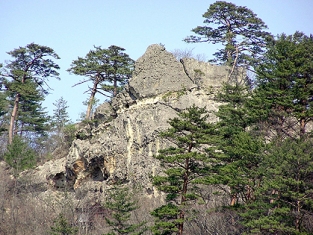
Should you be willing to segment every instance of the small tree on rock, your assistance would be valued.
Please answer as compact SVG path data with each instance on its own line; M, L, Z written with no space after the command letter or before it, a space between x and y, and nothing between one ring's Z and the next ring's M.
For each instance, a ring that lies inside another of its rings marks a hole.
M214 54L215 58L210 61L221 64L225 64L232 67L230 77L238 67L243 67L248 68L259 61L258 59L263 53L266 46L267 40L271 39L271 36L268 32L264 31L267 27L263 21L252 11L246 7L238 6L234 4L223 1L216 1L215 3L211 4L208 10L203 14L205 26L199 26L191 30L199 36L192 35L184 39L187 43L193 43L206 42L215 44L220 42L224 47Z
M85 92L90 92L90 97L88 102L88 106L86 114L86 119L90 119L92 103L94 101L96 93L99 93L109 98L114 97L117 95L119 87L120 87L126 84L131 75L133 68L134 61L125 53L124 54L125 49L117 46L112 45L107 49L103 49L100 47L95 47L95 50L91 50L84 58L78 57L78 59L73 61L68 71L76 75L84 76L88 78L80 82L75 84L74 86L91 81L94 84Z

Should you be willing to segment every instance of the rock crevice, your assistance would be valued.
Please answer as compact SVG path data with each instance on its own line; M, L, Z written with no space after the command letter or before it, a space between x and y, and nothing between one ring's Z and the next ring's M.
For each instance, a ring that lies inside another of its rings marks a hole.
M228 68L223 66L215 66L189 58L185 58L179 61L161 45L154 44L148 47L146 52L136 61L134 73L125 89L110 101L100 105L93 116L95 124L85 131L89 133L86 137L74 140L67 157L62 160L62 164L54 169L44 173L39 170L37 174L45 174L50 188L61 189L65 184L73 190L87 188L91 190L95 187L103 190L118 181L141 185L150 195L156 192L150 181L150 176L159 174L161 170L159 163L153 156L167 144L157 134L169 127L168 120L176 116L178 111L186 109L194 104L200 107L205 107L210 111L216 111L220 104L214 99L214 95L221 86L223 82L227 81ZM52 163L48 162L40 169L48 169ZM215 120L213 115L211 121ZM85 130L80 130L83 134Z

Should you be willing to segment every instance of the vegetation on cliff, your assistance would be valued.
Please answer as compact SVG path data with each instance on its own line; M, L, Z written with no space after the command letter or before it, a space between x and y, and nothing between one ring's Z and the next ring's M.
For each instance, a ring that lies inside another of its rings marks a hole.
M206 97L210 96L219 105L218 110L210 112L196 103L185 109L180 102L190 103L185 94L194 92L196 97L201 95L202 83L196 83L186 68L183 59L170 70L175 71L184 71L177 80L170 77L162 91L163 100L155 98L152 109L155 116L161 113L156 104L165 106L174 114L168 121L167 129L158 122L162 117L155 117L146 111L143 100L158 91L147 93L140 97L140 86L122 88L131 76L134 61L120 47L112 46L107 49L96 47L83 58L74 59L69 72L88 78L76 85L91 81L90 95L85 119L90 119L92 106L96 92L113 97L103 115L104 122L102 126L97 122L88 122L75 125L70 123L67 112L67 104L63 97L56 101L53 117L49 117L40 103L48 93L48 77L58 78L58 65L53 61L59 58L53 49L32 43L9 52L13 59L1 68L0 87L0 124L1 142L0 159L6 161L1 172L0 208L3 212L0 222L0 234L30 234L35 233L70 234L180 234L309 234L313 234L313 153L312 149L313 57L313 37L296 31L292 36L283 34L273 37L266 29L265 23L248 8L217 0L204 14L206 26L198 26L192 30L197 36L186 37L185 42L198 42L219 43L223 46L214 54L214 62L228 66L228 80L217 94L204 91ZM132 153L141 154L144 147L149 150L144 160L155 161L160 165L151 167L150 185L138 185L151 198L159 193L160 202L147 206L145 213L146 218L134 217L134 213L144 204L144 196L133 193L132 188L123 188L118 182L128 186L142 181L135 170L147 165L138 160L131 169ZM23 171L51 159L62 163L65 169L51 176L47 174L44 186ZM93 189L96 195L104 195L105 200L84 201L84 206L80 205L86 192L79 188L87 178L97 183L106 181L112 191L104 191L102 187ZM128 115L114 126L109 124L138 100L138 106L143 106L143 115L138 114L134 130ZM161 126L142 138L139 126L148 119ZM47 191L47 186L57 190L54 200L48 197L40 204L36 204L39 193ZM88 162L85 156L90 155L89 145L84 145L79 156L77 148L85 142L96 145L96 156ZM152 69L164 78L163 68L154 68L160 58L151 50L149 56L153 61ZM72 152L79 157L69 168L65 158L73 141ZM242 78L239 72L241 67L253 72L254 76ZM207 206L219 194L224 201ZM160 80L154 78L147 89L154 89ZM109 134L98 141L95 136L101 131ZM172 94L170 89L180 78L181 82ZM114 140L105 153L100 153L110 140ZM200 81L205 72L196 70L197 78ZM125 145L110 152L111 145ZM124 173L115 167L123 165L127 166ZM118 99L124 96L127 102L119 104ZM70 193L75 194L77 201L71 200ZM181 87L183 78L188 87ZM81 125L89 126L77 132ZM115 139L110 134L119 132ZM179 90L184 90L179 96L175 95ZM166 49L162 46L158 54ZM25 195L31 192L31 199ZM216 117L213 123L211 116Z

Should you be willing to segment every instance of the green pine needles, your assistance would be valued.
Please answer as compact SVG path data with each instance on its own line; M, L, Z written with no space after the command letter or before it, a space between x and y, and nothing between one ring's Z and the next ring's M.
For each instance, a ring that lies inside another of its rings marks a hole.
M53 222L53 224L50 229L49 233L52 235L74 235L78 233L78 228L70 224L67 220L65 216L62 213L58 215L58 216Z
M104 206L111 211L111 216L105 218L106 222L111 227L111 231L105 235L124 235L122 234L138 235L142 234L146 230L144 226L146 222L144 221L137 223L132 223L131 218L131 213L138 208L137 202L134 198L134 195L128 187L124 187L120 185L113 187L109 192L109 194L105 203Z
M4 159L14 170L14 175L17 176L19 172L34 167L36 164L36 155L34 151L29 147L28 143L19 136L14 136L12 143L8 145L7 150L4 155Z
M185 111L178 114L178 117L169 120L170 128L159 135L165 140L167 140L170 146L159 151L159 154L155 156L165 168L162 175L154 176L153 183L157 188L167 194L166 198L167 204L156 209L151 213L156 219L155 224L152 230L154 234L171 234L174 232L182 235L189 202L197 200L199 196L197 192L197 186L206 175L209 174L208 157L205 151L205 147L208 147L210 142L210 136L214 130L212 125L207 122L208 114L205 108L199 108L194 105Z

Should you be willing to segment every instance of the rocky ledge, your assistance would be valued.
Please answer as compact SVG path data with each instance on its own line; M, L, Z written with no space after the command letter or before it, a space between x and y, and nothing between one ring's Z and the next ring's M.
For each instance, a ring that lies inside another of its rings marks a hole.
M148 47L145 53L136 61L134 73L125 89L109 102L100 105L94 114L91 122L79 125L80 127L70 149L69 154L64 158L50 161L32 171L25 172L24 176L31 175L33 185L40 186L39 196L45 196L65 190L72 193L93 197L105 191L118 181L126 184L139 185L143 190L143 195L149 200L161 200L160 195L151 184L150 177L157 174L161 171L159 162L152 156L166 145L158 136L159 132L169 128L167 121L171 118L175 117L178 111L183 110L194 104L200 107L205 107L210 111L216 111L220 105L214 98L216 92L227 79L229 68L222 66L216 66L189 58L178 61L173 54L167 52L163 46L155 44ZM213 114L210 121L214 121Z

